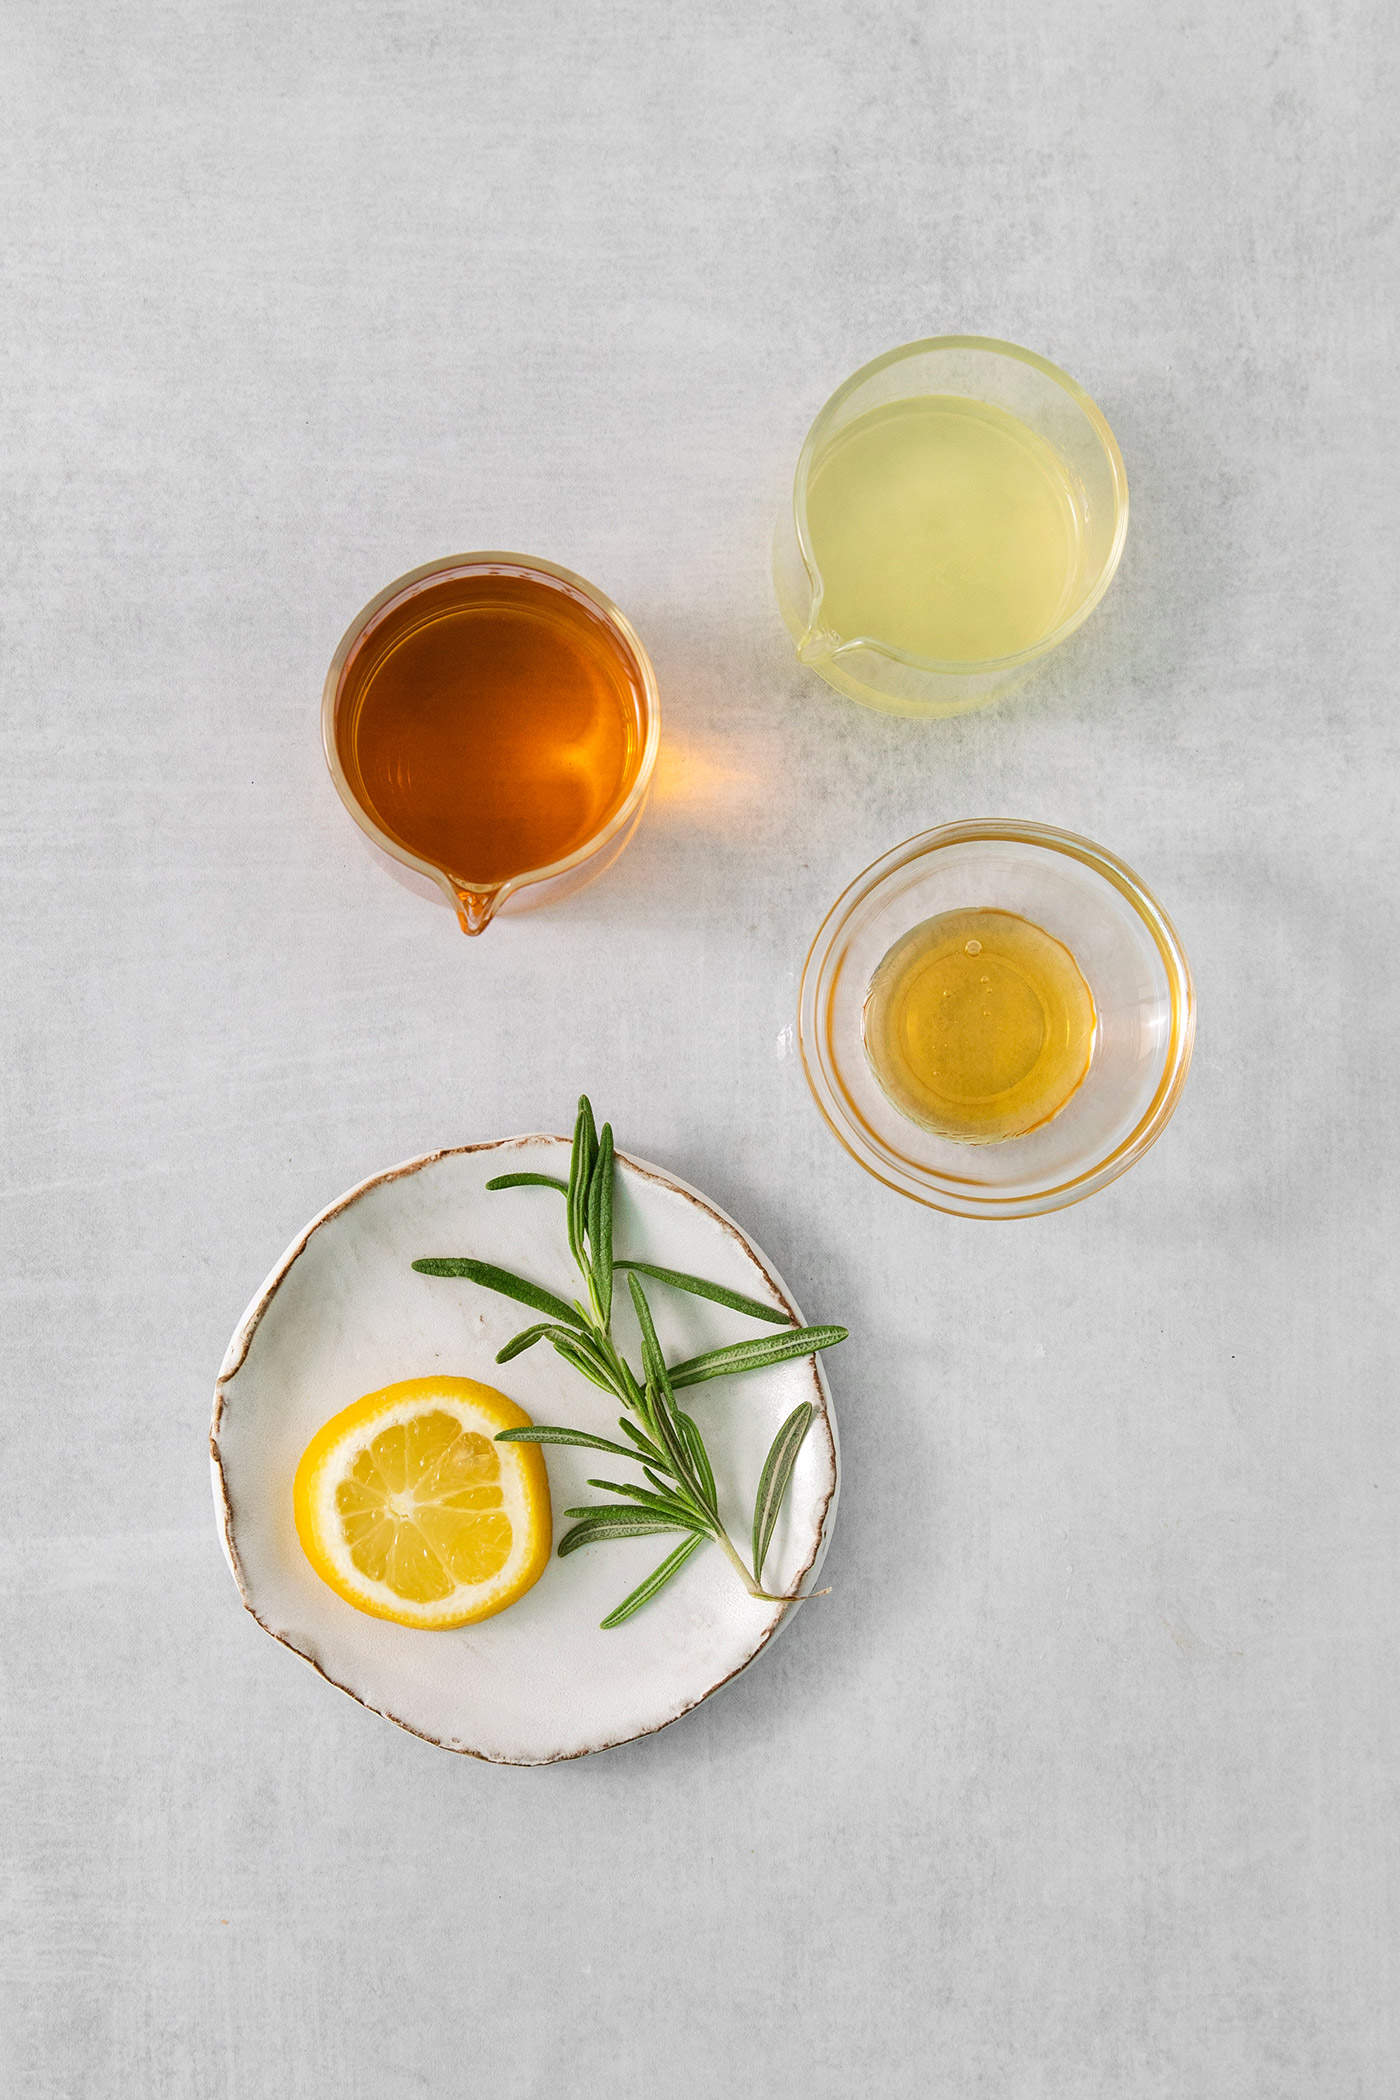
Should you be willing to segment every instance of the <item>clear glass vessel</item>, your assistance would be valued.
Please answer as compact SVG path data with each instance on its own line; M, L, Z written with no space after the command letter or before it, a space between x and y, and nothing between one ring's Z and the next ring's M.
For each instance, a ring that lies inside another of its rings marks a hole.
M855 879L830 910L806 959L800 993L799 1040L807 1078L822 1114L848 1153L885 1184L930 1207L970 1217L1006 1218L1052 1211L1090 1195L1127 1170L1161 1134L1176 1107L1190 1061L1195 1027L1195 996L1185 954L1169 920L1138 877L1104 849L1072 834L1034 823L985 821L954 824L926 832L893 849ZM1030 920L1069 949L1090 987L1098 1017L1092 1057L1085 1080L1053 1119L1020 1136L977 1145L938 1135L897 1110L866 1059L864 1007L874 973L897 941L934 915L965 908L999 908Z
M899 346L861 368L832 395L812 425L797 463L791 506L781 516L774 540L774 577L779 606L801 659L838 692L869 707L912 716L946 716L978 707L1007 690L1080 626L1103 597L1119 564L1127 528L1128 494L1125 470L1114 435L1098 406L1068 375L1044 358L1007 342L975 336L942 336ZM1008 656L973 660L938 660L908 653L876 633L839 633L825 615L826 587L813 545L807 502L815 473L842 434L877 408L935 397L957 397L1010 414L1052 449L1060 465L1077 518L1077 563L1057 618L1033 643Z
M644 647L628 620L605 595L577 574L539 558L501 551L482 551L456 555L418 567L386 586L354 617L333 656L322 693L322 737L325 759L338 794L363 834L408 888L453 905L465 933L477 935L500 913L529 909L566 898L611 865L632 837L647 801L660 740L660 708L654 670ZM636 719L628 727L635 754L624 796L592 833L565 856L492 882L464 880L464 872L425 859L389 831L357 790L346 761L346 721L376 650L406 622L433 617L433 600L464 580L495 577L546 586L586 609L601 626L625 667Z

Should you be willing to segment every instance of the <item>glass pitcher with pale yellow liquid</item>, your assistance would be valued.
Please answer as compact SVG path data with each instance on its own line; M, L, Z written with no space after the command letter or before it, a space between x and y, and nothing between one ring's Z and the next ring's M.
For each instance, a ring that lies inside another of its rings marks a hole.
M950 715L979 705L1005 690L1082 623L1102 598L1119 563L1128 521L1127 481L1114 435L1095 403L1063 371L1027 350L988 338L947 335L897 348L860 369L831 397L811 428L797 465L792 505L780 521L773 553L778 602L802 660L838 692L877 709L912 715Z

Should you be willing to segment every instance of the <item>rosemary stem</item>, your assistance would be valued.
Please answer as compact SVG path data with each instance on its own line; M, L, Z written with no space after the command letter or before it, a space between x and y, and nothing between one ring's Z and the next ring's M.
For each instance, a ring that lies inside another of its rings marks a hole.
M715 1539L730 1561L751 1597L758 1601L791 1604L806 1601L809 1597L829 1594L828 1590L802 1592L784 1594L768 1592L757 1583L722 1527L715 1535Z
M716 1541L731 1563L750 1595L756 1598L761 1598L765 1595L731 1541L722 1525L716 1533Z

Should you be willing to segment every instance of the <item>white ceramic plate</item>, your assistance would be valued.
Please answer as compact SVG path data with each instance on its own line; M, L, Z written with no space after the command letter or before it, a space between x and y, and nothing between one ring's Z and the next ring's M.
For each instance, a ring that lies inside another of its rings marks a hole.
M567 1175L568 1142L534 1135L428 1155L370 1178L332 1204L295 1241L252 1302L232 1340L217 1383L211 1437L215 1506L226 1553L245 1605L264 1629L369 1708L442 1747L501 1763L534 1764L576 1757L656 1731L686 1712L754 1660L791 1612L750 1598L718 1550L705 1546L658 1597L622 1627L604 1633L597 1622L665 1555L667 1539L607 1542L552 1561L531 1592L495 1619L447 1632L412 1631L358 1613L322 1584L302 1555L292 1517L292 1480L301 1451L321 1422L363 1394L400 1379L440 1372L477 1378L506 1392L535 1418L615 1436L618 1408L542 1345L499 1367L495 1351L533 1317L527 1309L468 1283L422 1277L409 1266L416 1256L473 1254L572 1298L578 1283L566 1245L563 1198L547 1188L486 1192L486 1180L511 1170ZM802 1399L817 1406L764 1569L767 1587L791 1592L820 1565L835 1515L838 1479L837 1433L819 1360L810 1358L688 1389L687 1402L708 1438L730 1535L747 1540L757 1479L776 1429ZM694 1191L644 1163L618 1159L615 1244L620 1253L705 1276L800 1315L771 1266L727 1216ZM648 1288L663 1346L672 1361L748 1335L778 1331L656 1283ZM558 1538L564 1507L599 1499L587 1475L635 1477L605 1454L552 1446L546 1450ZM613 1316L618 1338L638 1362L631 1306Z

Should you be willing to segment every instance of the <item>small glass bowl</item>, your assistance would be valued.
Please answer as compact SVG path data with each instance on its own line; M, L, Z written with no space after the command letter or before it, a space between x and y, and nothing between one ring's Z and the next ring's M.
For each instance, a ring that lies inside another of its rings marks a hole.
M859 1163L888 1186L935 1209L965 1216L999 1218L1034 1215L1070 1205L1108 1184L1142 1156L1172 1117L1189 1066L1195 1029L1195 998L1189 967L1171 922L1136 876L1103 848L1070 833L1033 823L982 821L945 826L916 836L882 856L850 885L827 914L805 962L800 995L799 1038L805 1071L818 1105L838 1139ZM1089 1074L1053 1120L1020 1137L973 1145L921 1128L897 1109L878 1083L864 1053L863 1010L872 975L896 940L937 913L965 907L1002 908L1031 920L1070 948L1093 993L1099 1019Z

